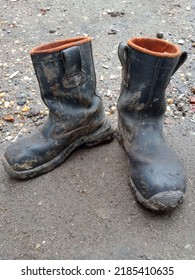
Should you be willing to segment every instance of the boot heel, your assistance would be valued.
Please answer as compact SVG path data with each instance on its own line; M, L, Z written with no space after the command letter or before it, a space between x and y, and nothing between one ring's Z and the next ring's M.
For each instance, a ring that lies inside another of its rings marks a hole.
M112 141L115 136L115 131L114 129L108 121L108 119L100 128L93 133L89 135L84 137L84 145L87 147L91 147L108 142Z

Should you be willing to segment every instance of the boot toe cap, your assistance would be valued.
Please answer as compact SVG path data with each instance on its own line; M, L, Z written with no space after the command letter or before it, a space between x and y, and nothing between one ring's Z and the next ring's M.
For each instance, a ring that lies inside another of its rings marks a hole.
M23 179L27 177L26 174L29 173L39 166L44 163L44 159L43 155L45 143L43 142L42 137L38 134L40 133L36 133L31 136L27 137L23 137L19 138L16 142L11 143L5 150L2 160L5 171L11 176L19 179Z
M186 183L184 178L178 182L172 181L170 181L168 185L159 184L155 184L157 183L150 180L148 181L146 187L146 181L144 185L144 186L141 187L141 179L139 182L139 188L136 181L135 183L131 177L130 176L131 187L132 187L136 197L140 203L144 205L146 207L152 210L159 211L167 210L171 210L175 208L180 204L183 202L185 195Z
M157 211L173 210L174 209L180 204L183 202L185 194L181 191L168 191L166 192L162 192L155 195L154 195L148 199L145 198L137 192L136 196L137 196L138 201L146 207L152 210Z
M18 145L14 143L12 145L8 146L4 153L2 160L2 162L6 172L11 176L17 178L23 178L23 177L21 174L25 175L22 173L24 172L31 169L35 166L37 161L36 158L29 157L29 154L25 148L23 146L23 149Z

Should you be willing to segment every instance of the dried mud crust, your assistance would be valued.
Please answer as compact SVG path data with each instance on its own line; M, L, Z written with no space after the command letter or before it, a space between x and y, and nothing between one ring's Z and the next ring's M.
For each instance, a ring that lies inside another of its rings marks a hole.
M183 202L185 195L183 192L179 191L168 191L159 193L155 195L148 199L144 198L141 194L137 189L134 184L132 179L129 175L130 183L130 187L135 195L137 200L143 205L147 208L152 210L155 211L167 211L175 209L175 207L176 207Z

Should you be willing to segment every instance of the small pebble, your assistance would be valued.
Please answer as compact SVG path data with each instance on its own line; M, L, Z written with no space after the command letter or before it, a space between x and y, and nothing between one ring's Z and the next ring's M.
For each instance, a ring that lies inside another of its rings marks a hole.
M13 116L12 115L8 115L4 117L4 120L8 122L14 122L15 120Z
M33 116L34 117L39 115L40 113L40 112L39 108L35 107L31 109L29 113L29 116Z
M178 44L182 45L186 42L182 39L180 39L179 41L178 39Z
M191 90L191 92L195 94L195 87L192 87Z
M177 107L178 111L183 111L184 107L184 103L181 102L177 104Z
M111 113L109 114L114 114L117 108L114 106L112 106L109 111Z
M26 102L26 100L25 99L21 99L17 101L17 105L20 106L24 106Z
M47 9L43 7L43 8L40 9L41 14L44 15L46 14L47 10Z
M11 136L7 136L6 138L5 136L5 140L10 141L14 138Z
M166 107L166 112L171 112L171 109L169 105Z
M24 76L23 79L25 81L31 81L31 78L27 76Z
M56 30L51 29L50 31L49 29L49 33L54 34L52 33L56 33Z
M12 75L11 74L9 78L11 79L18 75L19 73L19 71L14 72Z
M116 11L117 12L112 12L108 13L112 16L110 17L115 17L120 16L120 17L125 15L125 13L124 12L120 12Z
M191 104L195 104L195 96L190 97L190 101L189 99L190 103Z
M9 101L5 101L4 104L4 108L8 109L7 108L9 107L10 103Z
M109 35L116 34L117 34L117 30L113 29L110 29L108 32Z
M30 109L30 107L28 106L24 106L21 111L24 112L28 112Z
M158 32L156 35L157 38L162 39L164 36L165 35L161 32Z
M0 98L3 98L5 96L5 92L1 92L0 94Z
M184 248L190 251L192 250L192 248L191 244L186 244Z
M38 243L37 245L36 243L35 250L38 250L41 246L42 245Z
M172 98L169 98L165 101L167 101L167 104L173 104L174 102Z
M110 97L111 95L111 90L108 90L106 94L107 97Z
M110 78L111 80L115 80L119 78L118 77L117 75L111 75Z

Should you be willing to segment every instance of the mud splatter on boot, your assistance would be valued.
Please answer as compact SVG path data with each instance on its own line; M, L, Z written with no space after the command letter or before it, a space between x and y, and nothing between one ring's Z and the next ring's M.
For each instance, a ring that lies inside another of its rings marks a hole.
M129 168L130 184L139 202L146 207L157 211L173 209L183 201L186 188L186 181L184 171L181 163L178 157L171 147L166 142L163 133L163 117L166 110L165 91L171 77L187 58L187 52L181 53L178 46L163 40L147 38L134 38L129 40L127 45L120 44L118 53L122 66L122 82L120 96L118 102L118 108L119 118L118 125L120 142L127 152L129 163Z
M16 178L21 179L29 178L43 174L51 170L63 162L68 156L72 152L78 147L84 144L91 146L111 140L113 136L113 130L104 112L102 101L96 90L96 80L92 53L91 38L87 37L77 37L38 46L30 52L40 89L42 100L49 109L49 115L48 119L41 130L27 137L22 137L8 146L3 157L3 164L8 174Z

